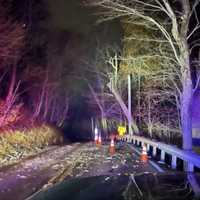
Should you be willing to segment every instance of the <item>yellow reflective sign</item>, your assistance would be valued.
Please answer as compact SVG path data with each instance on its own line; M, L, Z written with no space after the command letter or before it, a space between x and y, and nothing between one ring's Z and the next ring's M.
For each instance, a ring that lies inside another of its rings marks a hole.
M119 134L119 136L123 136L126 132L126 127L124 126L118 126L118 130L117 130Z

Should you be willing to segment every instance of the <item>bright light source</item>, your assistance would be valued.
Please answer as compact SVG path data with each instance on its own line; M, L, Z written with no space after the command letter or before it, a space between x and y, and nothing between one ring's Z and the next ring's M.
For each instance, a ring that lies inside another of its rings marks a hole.
M98 133L98 128L96 126L94 132L96 136Z

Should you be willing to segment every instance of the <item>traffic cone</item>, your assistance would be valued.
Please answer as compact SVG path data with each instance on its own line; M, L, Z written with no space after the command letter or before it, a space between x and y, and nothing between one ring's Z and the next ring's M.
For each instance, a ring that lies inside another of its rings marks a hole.
M111 139L111 141L109 149L109 152L112 156L115 152L115 150L114 139Z
M98 145L98 135L95 135L95 144Z
M102 144L101 136L99 134L98 141L98 146L101 146Z
M143 162L147 162L148 161L147 148L145 145L142 147L142 152L140 158L141 161Z

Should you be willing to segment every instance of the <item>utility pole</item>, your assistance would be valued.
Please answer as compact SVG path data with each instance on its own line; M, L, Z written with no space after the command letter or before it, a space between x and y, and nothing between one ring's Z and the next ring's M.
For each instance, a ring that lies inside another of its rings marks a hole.
M133 135L132 128L132 120L131 105L131 76L129 73L128 78L128 117L129 115L128 120L128 133L129 135Z

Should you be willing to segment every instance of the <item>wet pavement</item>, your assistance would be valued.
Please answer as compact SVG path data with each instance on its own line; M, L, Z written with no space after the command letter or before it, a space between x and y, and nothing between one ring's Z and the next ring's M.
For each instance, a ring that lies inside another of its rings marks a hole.
M105 144L97 148L93 143L82 143L84 144L75 143L75 144L58 147L35 158L26 160L15 166L0 170L0 200L22 200L36 193L45 191L56 184L71 180L78 178L102 176L105 176L106 181L110 179L109 177L117 177L130 176L130 174L156 174L157 170L151 164L141 162L137 154L126 144L121 145L117 144L116 147L116 152L114 155L110 155L109 150L109 144Z
M92 160L91 164L85 169L83 170L81 174L77 174L76 177L82 176L83 177L93 176L106 175L126 175L130 173L140 173L157 172L157 170L147 162L148 163L141 162L140 159L136 153L136 152L129 148L128 144L124 144L120 146L116 144L116 152L113 156L109 154L108 145L102 147L98 149L95 149L94 152L91 152L92 157L91 155Z
M78 148L81 144L74 144L73 146L69 145L61 147L58 147L52 150L38 156L32 159L28 159L18 164L8 168L4 167L0 172L0 200L20 200L24 199L39 189L45 184L46 184L51 177L55 175L55 173L59 170L69 153L74 150Z

